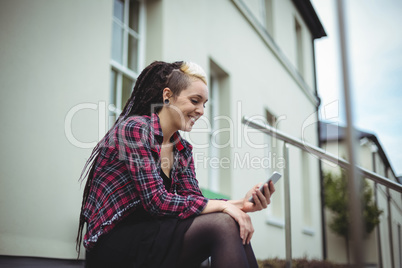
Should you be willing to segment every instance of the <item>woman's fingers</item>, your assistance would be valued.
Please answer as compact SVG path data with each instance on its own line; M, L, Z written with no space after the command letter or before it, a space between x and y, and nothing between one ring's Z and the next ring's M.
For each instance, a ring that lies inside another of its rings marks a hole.
M270 190L268 186L268 184L267 182L264 186L264 196L268 206L269 203L270 205L270 200L271 194Z
M262 195L260 191L258 189L254 194L253 192L253 197L254 203L256 207L257 210L259 210L263 208L263 204L261 202L260 198L261 198L260 196Z
M270 202L270 193L267 184L264 184L263 189L263 194L262 192L258 190L257 193L258 198L262 207L260 208L267 208L267 207Z
M246 243L249 244L253 235L254 231L254 228L252 228L252 230L250 232L247 240Z
M249 243L251 239L254 232L254 229L252 225L251 219L249 215L243 212L240 213L242 214L240 217L238 222L240 227L240 235L243 244Z
M271 196L275 191L274 183L271 181L269 181L269 187Z
M249 221L247 226L248 226L247 232L247 236L246 239L243 240L243 244L249 244L253 235L254 231L254 229L250 218L249 216Z
M240 236L243 244L249 243L254 232L254 229L252 225L251 219L249 215L238 208L232 205L231 205L222 211L228 214L234 218L239 225L240 232Z

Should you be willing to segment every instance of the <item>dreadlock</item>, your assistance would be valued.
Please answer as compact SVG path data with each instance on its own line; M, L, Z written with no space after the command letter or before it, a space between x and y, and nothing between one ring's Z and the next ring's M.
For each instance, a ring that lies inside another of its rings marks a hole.
M110 133L115 126L130 116L139 115L146 115L151 116L152 113L158 113L162 109L163 97L163 89L167 87L171 90L174 96L180 95L181 91L189 86L191 82L190 78L196 78L200 79L206 84L205 74L198 65L181 61L170 63L159 61L155 61L145 68L138 77L131 95L117 120L111 128L102 139L94 148L81 173L79 181L83 181L87 178L83 194L83 198L79 220L79 226L76 241L76 249L79 257L82 241L82 233L84 226L87 221L84 215L84 208L88 198L96 164L101 149L109 139Z

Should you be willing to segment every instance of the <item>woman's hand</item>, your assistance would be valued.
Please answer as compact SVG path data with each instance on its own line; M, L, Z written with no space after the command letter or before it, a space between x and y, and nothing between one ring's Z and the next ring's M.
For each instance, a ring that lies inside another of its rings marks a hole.
M261 210L267 208L267 207L270 203L270 199L271 195L275 192L275 188L273 183L271 180L268 187L268 183L265 183L263 187L263 194L259 189L259 188L262 184L255 185L252 189L248 191L244 199L243 198L243 203L242 210L245 212L252 212ZM255 203L248 201L250 197L251 195Z
M240 207L240 200L235 202L235 204L230 201L216 200L210 199L204 209L201 213L204 214L216 212L222 212L227 214L233 218L238 224L240 228L240 236L244 244L249 243L254 232L254 229L252 225L250 216L243 211Z
M226 203L226 207L224 208L222 212L226 213L236 220L240 228L240 236L244 245L249 244L251 239L254 232L254 229L249 215L234 205L229 203Z

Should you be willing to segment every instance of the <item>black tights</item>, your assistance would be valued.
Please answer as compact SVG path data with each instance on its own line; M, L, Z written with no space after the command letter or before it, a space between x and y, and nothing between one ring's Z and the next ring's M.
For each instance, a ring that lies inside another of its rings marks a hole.
M178 259L178 264L174 267L189 268L199 268L201 263L209 257L211 258L213 268L234 268L238 267L245 268L253 268L258 267L251 245L243 245L239 232L239 226L232 217L224 213L212 213L200 215L194 218L184 220L181 224L186 225L186 220L190 224L183 237L182 247L180 252L176 251L172 252L168 250L164 254L156 255L162 251L156 250L152 252L151 248L157 248L160 243L164 247L166 243L171 246L171 250L180 250L178 245L179 241L174 239L175 233L171 231L171 226L175 227L176 223L171 224L169 219L160 222L156 221L146 221L138 223L130 223L128 218L109 233L100 238L93 250L87 252L86 265L87 268L111 268L144 267L151 257L151 262L147 267L173 267L173 263ZM156 237L154 242L153 238L148 238L149 236ZM169 239L169 243L163 240ZM166 230L167 236L163 235ZM152 240L155 245L151 244Z
M245 268L249 267L251 268L258 267L252 248L250 244L243 245L240 236L238 225L232 217L224 213L212 213L197 216L187 231L184 236L182 252L179 258L178 267L189 268L196 267L200 267L201 262L211 256L211 260L212 268L218 267L222 268L227 267L234 268L238 267Z

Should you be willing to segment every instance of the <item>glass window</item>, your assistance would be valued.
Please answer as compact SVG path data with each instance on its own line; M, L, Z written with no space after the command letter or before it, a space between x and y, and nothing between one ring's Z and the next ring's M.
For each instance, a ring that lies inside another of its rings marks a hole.
M219 153L217 135L219 127L216 119L219 115L218 109L219 105L219 101L218 97L219 93L218 80L214 75L211 75L210 80L209 108L209 114L210 118L211 130L209 140L210 138L209 155L210 159L219 159ZM219 166L209 166L209 190L216 192L219 192Z
M124 102L123 104L122 102L122 107L125 105L126 101L130 98L131 94L134 84L134 80L126 76L123 76L122 93L122 99Z
M303 49L303 41L302 28L299 22L295 19L295 26L296 44L296 62L297 68L301 76L305 75L304 74L304 68Z
M282 153L283 143L275 138L275 136L265 135L266 143L268 145L267 154L267 158L270 159L270 166L267 170L267 176L271 176L274 171L278 171L283 174L282 170L280 168L282 159ZM280 220L282 220L284 216L284 209L283 198L284 194L282 185L284 184L281 179L275 186L276 189L275 194L275 201L269 207L268 214L274 218ZM265 109L266 119L268 125L274 128L278 128L279 121L283 118L277 116L273 113L267 109Z
M265 28L268 34L273 35L273 5L272 0L242 0L244 4L249 11L252 15L259 23L263 28Z
M129 12L131 16L129 18L129 27L133 30L138 33L139 31L139 19L140 5L138 1L136 0L131 0L130 3L130 12Z
M272 1L274 0L265 0L265 9L264 7L265 15L265 27L268 33L273 37L274 32L273 27L273 13L274 15L273 9L273 5Z
M114 17L122 22L125 20L123 20L124 12L124 1L122 0L115 0L114 3Z
M142 2L138 0L114 0L114 5L112 26L111 67L111 86L110 91L111 93L109 111L110 111L110 119L109 124L114 122L121 112L130 96L141 65L139 55L140 55L141 31L141 20L144 10Z
M133 36L130 35L129 37L128 50L128 68L129 68L135 72L137 73L139 71L138 68L138 39L137 39Z
M117 22L113 22L112 44L112 59L119 63L119 64L123 64L123 29Z
M111 103L116 103L116 98L115 100L116 95L117 81L117 73L116 71L112 69L111 72L111 76L110 85L111 95L110 97Z

